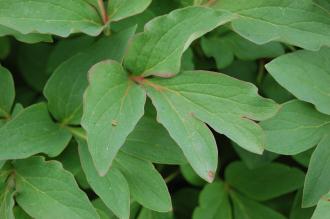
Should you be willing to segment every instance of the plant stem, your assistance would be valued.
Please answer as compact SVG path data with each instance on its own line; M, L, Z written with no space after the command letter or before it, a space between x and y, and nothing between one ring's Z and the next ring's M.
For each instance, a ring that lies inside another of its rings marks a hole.
M109 18L106 11L103 0L98 0L98 4L102 19L103 23L103 24L107 24L109 20Z
M82 128L78 127L74 127L66 126L64 127L74 136L79 138L83 140L87 140L87 137L85 132Z

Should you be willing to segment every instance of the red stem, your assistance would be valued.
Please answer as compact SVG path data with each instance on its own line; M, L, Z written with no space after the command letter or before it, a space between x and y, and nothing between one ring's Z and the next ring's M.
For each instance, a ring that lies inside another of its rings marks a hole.
M109 20L109 18L106 11L103 0L98 0L98 4L100 11L103 23L106 24L107 24L107 23Z

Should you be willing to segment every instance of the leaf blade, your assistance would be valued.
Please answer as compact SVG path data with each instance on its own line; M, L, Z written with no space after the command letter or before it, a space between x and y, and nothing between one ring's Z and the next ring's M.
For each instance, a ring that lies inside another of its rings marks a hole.
M320 112L330 115L330 90L329 86L330 80L330 48L323 48L317 52L303 51L299 51L282 56L277 58L265 66L270 73L276 80L280 84L298 98L304 101L314 104Z
M151 0L124 0L112 0L108 5L107 12L108 10L108 16L110 17L110 21L118 21L131 16L138 14L142 12L148 7L151 2Z
M131 46L125 55L124 64L125 68L134 75L140 75L144 76L157 75L163 77L168 77L177 74L180 69L181 57L184 51L188 48L192 41L220 25L225 23L232 19L231 14L224 12L217 12L211 9L200 7L187 7L187 8L176 10L167 15L161 16L149 22L145 27L145 32L137 35L133 40ZM190 28L184 28L188 26Z
M174 140L179 144L187 159L198 174L207 181L212 181L217 165L217 151L213 137L210 131L203 123L204 121L216 130L216 131L226 135L230 138L239 143L242 147L255 153L261 153L265 144L262 129L255 123L250 120L263 120L273 115L277 110L277 106L273 101L264 99L257 95L257 90L253 85L233 79L225 75L218 73L202 71L193 71L189 72L183 72L179 76L169 79L156 78L151 80L145 79L140 82L147 88L147 94L152 100L157 110L158 115L158 119L167 129ZM202 167L198 166L199 163Z
M10 118L11 110L14 100L15 96L15 92L14 83L11 73L5 68L0 65L0 93L2 94L0 98L0 118Z
M317 146L312 155L311 158L306 176L304 188L303 193L303 207L309 207L317 204L321 197L329 192L330 188L330 182L329 184L330 178L329 172L330 160L329 162L330 152L329 148L330 146L330 136L325 136L320 142Z
M150 162L142 160L126 154L121 151L115 159L114 167L119 169L125 177L129 185L131 193L133 198L144 206L150 209L161 212L167 212L172 209L172 205L170 196L165 182L161 176L155 168Z
M84 111L82 121L82 125L87 132L87 140L91 154L98 172L102 175L105 175L118 151L123 145L130 132L132 132L137 123L144 113L144 106L146 99L146 95L144 90L129 79L127 74L119 63L112 61L104 61L94 66L90 71L90 82L85 94Z
M45 34L53 34L65 37L72 33L81 32L95 36L99 34L102 30L102 23L96 10L84 0L70 1L70 3L64 0L56 1L56 3L45 0L38 1L36 0L31 1L19 0L14 1L6 0L0 0L0 14L1 12L0 24L25 34L35 32ZM38 13L34 10L38 8Z
M21 207L32 216L38 218L84 218L99 218L95 210L89 201L87 195L80 190L72 175L63 169L60 163L55 161L46 161L41 157L32 157L25 160L18 160L14 162L14 165L16 173L16 183L18 194L16 200ZM54 188L56 192L54 194Z
M0 132L0 136L1 140L0 145L0 160L17 159L25 158L38 153L45 153L51 156L57 156L65 147L71 138L71 134L66 131L52 121L48 113L46 103L39 103L24 109L14 118L1 127Z
M298 100L294 100L283 104L278 114L268 120L261 122L261 125L265 131L267 139L266 149L276 153L288 155L293 155L307 150L315 146L330 129L330 117L315 110L312 105Z
M224 183L220 181L216 181L215 183L209 184L205 186L200 194L199 199L199 205L194 211L193 215L193 219L203 219L222 218L231 219L232 217L232 211L229 200L229 197L226 190L225 185Z
M260 201L265 201L270 199L275 198L290 192L297 190L303 186L304 178L304 173L298 169L289 167L279 163L275 163L267 164L263 166L250 170L244 163L240 162L232 162L227 168L225 172L225 178L229 185L230 185L248 197L255 200Z
M117 169L113 168L103 177L99 176L95 168L91 157L89 153L87 143L81 140L78 140L79 144L79 155L83 170L86 175L88 181L94 190L107 206L109 208L120 218L128 219L130 211L130 194L127 182L123 175Z
M254 0L250 1L242 0L236 1L236 4L232 4L231 0L223 0L221 1L217 1L212 7L217 9L228 10L238 15L239 18L235 20L231 23L233 30L245 38L246 38L257 44L264 44L271 41L279 41L291 44L310 50L318 51L323 46L330 46L330 37L330 24L329 11L322 8L311 0L270 0Z

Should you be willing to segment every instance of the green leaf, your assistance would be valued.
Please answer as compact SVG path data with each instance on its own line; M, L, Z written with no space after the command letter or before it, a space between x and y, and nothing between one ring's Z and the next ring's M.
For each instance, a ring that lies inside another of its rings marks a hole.
M91 157L89 153L87 143L81 140L78 140L79 144L79 153L82 167L86 175L87 180L95 192L112 211L114 213L120 218L124 218L128 219L130 210L129 211L130 203L130 194L128 184L126 180L120 171L115 168L111 168L111 170L103 177L99 176L95 168Z
M149 21L155 17L156 17L156 14L149 8L147 8L143 13L133 16L123 20L121 20L118 22L111 23L111 30L116 31L116 32L136 25L137 27L137 32L142 32L143 30L144 25Z
M192 218L194 209L198 206L198 200L200 191L194 188L190 187L185 187L174 193L172 197L173 201L173 207L176 218L181 219Z
M265 66L276 81L293 94L300 99L315 105L320 112L330 115L330 100L329 96L330 92L330 61L329 63L330 55L330 48L323 48L317 52L304 51L302 50L282 56L274 60Z
M110 21L118 21L131 16L138 14L142 12L148 7L151 2L151 0L111 0L108 5L108 9L107 10Z
M308 150L298 154L292 156L293 159L301 165L306 166L304 167L308 167L312 153L314 152L314 148L312 148Z
M232 145L234 149L238 155L244 163L249 169L254 169L261 166L266 165L270 163L280 155L270 152L266 151L264 151L262 155L252 153L240 147L236 144L232 142Z
M14 210L15 219L33 219L24 211L23 210L23 209L18 206L16 206L15 205Z
M88 84L87 75L88 70L95 64L106 59L111 59L121 61L129 39L134 34L135 28L133 27L116 34L114 34L109 37L104 37L99 40L86 49L67 60L58 67L48 81L44 90L44 94L48 101L48 104L50 111L55 118L63 124L78 125L80 122L83 112L83 94Z
M230 32L216 37L202 38L201 43L203 50L208 57L214 57L217 65L217 68L221 69L226 67L232 63L236 57L242 60L256 60L260 58L273 58L284 54L284 48L280 43L276 42L272 42L262 45L258 45L251 42L245 39L234 32Z
M172 209L171 200L166 184L161 176L150 162L138 159L134 157L121 152L116 156L114 164L114 168L118 168L122 172L126 179L129 185L130 191L132 195L133 199L137 201L145 207L155 211L164 212L170 211Z
M312 155L311 158L306 176L303 195L303 207L309 207L317 204L317 203L321 197L330 191L330 158L329 160L330 154L330 134L329 136L324 137L318 145Z
M330 217L330 193L327 194L321 198L313 214L311 219L329 219Z
M0 101L0 118L6 118L6 119L10 118L11 110L15 97L15 91L14 82L11 73L5 68L0 65L0 94L1 92Z
M16 90L16 98L17 102L21 103L22 105L27 107L28 106L32 104L37 100L40 100L37 98L41 98L39 96L40 94L36 92L36 91L32 89L27 86L17 86L15 90Z
M226 182L231 186L245 195L255 200L263 201L278 197L287 193L294 191L303 186L304 178L304 173L298 169L289 167L279 163L273 163L262 166L251 170L246 167L244 163L240 162L232 162L227 168L225 174Z
M0 163L0 171L1 169L4 165L6 161L5 160L1 160ZM1 124L0 126L1 128Z
M89 80L90 82L85 94L84 113L82 121L82 125L87 132L87 140L90 152L97 170L101 175L105 175L111 166L112 162L118 151L123 145L127 137L133 130L137 123L144 113L144 106L146 99L146 95L144 90L133 82L119 63L114 61L104 61L94 66L89 72L90 77Z
M20 112L24 110L23 104L22 106L20 103L16 103L13 108L12 113L12 118L14 118L18 115L19 115Z
M63 169L60 163L56 161L47 161L42 157L33 157L23 160L16 160L13 164L15 168L16 184L17 193L16 198L17 203L30 215L35 218L44 218L55 219L59 218L76 219L97 219L99 218L95 210L89 201L87 196L84 192L80 190L72 175Z
M189 164L183 164L185 165L180 165L180 170L182 175L186 181L195 186L201 186L205 184L205 181L199 176L196 173Z
M13 119L0 128L0 160L17 159L25 158L38 153L44 153L50 156L56 156L63 150L68 143L72 135L53 122L48 113L46 104L42 103L39 103L24 109Z
M323 46L330 46L330 20L329 11L322 8L311 0L237 0L234 5L231 0L221 0L212 5L213 8L230 11L239 17L231 23L233 30L245 38L257 44L264 44L268 42L276 40L294 45L311 50L318 50Z
M217 73L201 71L182 72L179 76L169 79L165 79L157 78L148 80L144 79L139 82L146 87L148 96L151 98L157 110L158 115L158 119L168 130L171 136L178 144L181 148L187 159L195 171L203 178L208 181L212 181L217 165L217 148L212 133L203 122L205 122L218 132L224 134L246 149L255 153L262 153L265 144L263 131L258 125L250 120L263 120L272 116L277 110L276 104L272 101L258 96L256 87L251 84L236 80L225 75Z
M121 149L124 152L137 157L148 160L154 163L169 164L183 164L187 162L180 148L170 136L166 129L160 124L156 122L156 118L146 115L144 115L138 123L134 129L127 138L125 143Z
M226 187L224 183L220 181L217 181L213 183L206 186L205 187L200 194L199 199L199 207L197 207L194 211L193 218L196 219L205 219L222 218L231 219L232 217L232 211L227 192Z
M144 76L155 75L165 77L176 75L180 69L181 59L182 54L194 40L215 28L229 21L233 18L230 13L220 12L202 7L188 7L181 9L175 10L169 14L158 17L146 24L144 32L135 36L131 45L124 59L124 67L130 72L135 75L140 75Z
M67 170L72 173L76 180L79 186L84 189L88 189L91 187L90 186L87 181L86 177L82 169L81 164L79 157L78 150L78 145L76 141L72 140L62 153L54 159L62 163L64 169Z
M51 52L47 61L47 74L51 75L57 67L65 61L67 60L78 53L85 50L88 50L91 45L95 42L95 38L89 36L83 35L83 36L72 38L65 38L58 41L54 48Z
M60 162L63 166L64 169L69 171L70 172L75 176L82 170L78 153L78 146L76 142L77 141L72 140L65 149L60 155L56 157L56 160Z
M290 213L290 219L310 219L313 213L314 209L312 208L303 208L301 207L302 197L302 190L298 191L296 195L293 203L292 206Z
M313 2L314 2L320 6L321 7L327 10L330 10L330 2L327 0L313 0Z
M47 72L47 61L51 52L53 48L50 44L40 43L35 45L25 44L21 44L18 50L17 60L18 67L23 77L27 84L37 91L42 91L50 75Z
M276 82L274 78L269 74L266 74L261 83L260 88L262 92L265 96L270 98L274 100L279 103L283 103L293 99L293 95L290 93Z
M278 114L268 120L262 122L261 125L266 132L267 140L266 149L276 153L289 155L298 154L311 148L318 144L325 134L329 133L330 129L330 116L316 111L312 105L297 100L293 100L283 104Z
M249 61L235 60L231 65L226 68L222 69L221 68L221 72L226 74L237 79L253 83L255 83L257 78L258 70L258 66L256 62Z
M15 204L14 197L15 192L13 188L11 187L14 185L7 185L0 183L0 218L3 219L15 219L14 213L13 212L13 208ZM11 183L13 183L12 181Z
M131 203L130 210L130 218L136 218L141 209L141 205L137 202L136 201L132 201Z
M153 211L151 210L146 208L142 208L137 219L174 219L173 213L172 212L168 212L164 213Z
M4 161L0 170L0 185L5 184L5 183L7 180L9 176L12 172L12 167L9 162Z
M26 43L30 43L47 42L51 42L53 41L51 36L49 35L41 34L37 33L23 34L15 30L8 27L4 26L0 24L0 36L5 36L10 35L14 37L19 41Z
M93 205L100 217L100 219L117 219L117 218L109 209L102 201L99 197L98 199L93 200L92 205L93 203Z
M11 42L9 38L7 37L1 37L1 33L0 35L0 60L6 59L10 53L11 51Z
M0 119L0 129L6 122L6 120L2 119Z
M39 1L35 0L30 1L24 0L0 0L0 12L1 16L0 20L0 24L24 34L31 33L53 34L65 37L72 33L81 32L90 35L97 36L102 30L102 23L99 14L95 8L84 0L77 0L73 1L59 0L55 2L44 0Z
M234 192L230 193L233 204L234 212L234 218L245 219L266 219L264 218L271 219L285 219L285 217L272 209L265 206L257 202L256 202Z
M181 63L181 71L189 70L193 70L195 69L194 58L193 50L190 48L189 48L183 53Z

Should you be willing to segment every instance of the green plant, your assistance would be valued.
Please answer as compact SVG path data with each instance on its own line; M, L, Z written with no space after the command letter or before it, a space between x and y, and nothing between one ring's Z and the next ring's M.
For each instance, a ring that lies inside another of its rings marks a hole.
M217 218L222 219L307 218L320 219L330 218L330 4L327 0L167 0L108 0L0 0L0 218L87 218L193 218L198 219Z

